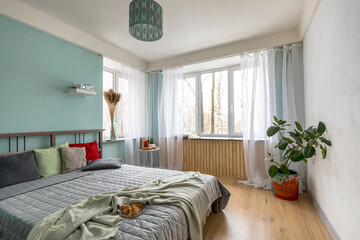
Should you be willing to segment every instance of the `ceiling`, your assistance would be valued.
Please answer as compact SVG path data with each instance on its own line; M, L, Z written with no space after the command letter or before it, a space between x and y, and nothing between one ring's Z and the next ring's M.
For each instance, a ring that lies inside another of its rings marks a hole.
M155 42L142 42L131 37L128 31L128 7L131 0L24 0L20 1L47 14L90 34L119 48L123 49L147 62L153 62L183 54L248 39L298 28L305 0L156 0L163 8L164 25L163 29L164 33L163 38Z

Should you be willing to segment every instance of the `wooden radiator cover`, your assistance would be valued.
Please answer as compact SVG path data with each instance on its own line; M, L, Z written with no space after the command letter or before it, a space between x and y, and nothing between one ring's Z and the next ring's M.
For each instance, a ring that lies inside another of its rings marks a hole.
M244 180L247 178L246 174L243 150L243 142L238 140L216 140L194 139L183 139L183 171L198 171L202 173L217 176L222 176L231 177Z

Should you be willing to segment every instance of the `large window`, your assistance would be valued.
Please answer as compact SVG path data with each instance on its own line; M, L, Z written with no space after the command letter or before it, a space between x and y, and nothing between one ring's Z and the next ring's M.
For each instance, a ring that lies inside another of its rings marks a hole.
M201 84L200 100L201 122L201 134L229 134L228 119L228 73L227 69L222 71L218 71L200 74Z
M234 133L237 134L241 134L243 131L243 116L242 87L242 83L241 78L242 70L236 70L232 72L233 76L233 106L234 126Z
M118 80L116 86L116 91L120 92L121 96L121 98L120 102L117 107L117 117L119 118L118 123L118 131L121 136L124 136L124 123L125 119L128 119L128 80L127 80L123 78L119 77L117 78Z
M183 123L183 133L195 133L201 136L242 136L243 126L242 116L243 112L242 107L242 81L241 76L243 71L238 68L230 67L185 75L184 80L180 81L179 87L182 87L183 97L182 101Z
M117 106L114 118L115 125L115 129L117 137L124 137L124 119L127 119L128 111L128 80L121 78L119 74L110 70L103 70L103 91L107 91L111 88L120 93L121 97L120 101ZM106 129L104 133L105 139L109 139L110 135L109 128L110 130L111 122L108 105L103 97L103 128Z
M194 76L189 76L183 80L178 82L178 87L183 89L182 90L182 98L184 98L180 101L182 105L183 119L182 117L183 132L188 134L197 132L196 131L196 77ZM178 96L181 97L181 95Z
M110 129L111 121L110 117L109 110L107 103L104 98L105 97L102 97L103 101L103 129L105 129L104 133L104 137L105 139L109 139L110 138L110 134L109 129ZM115 73L107 71L103 71L103 91L108 91L109 89L114 88L115 77Z

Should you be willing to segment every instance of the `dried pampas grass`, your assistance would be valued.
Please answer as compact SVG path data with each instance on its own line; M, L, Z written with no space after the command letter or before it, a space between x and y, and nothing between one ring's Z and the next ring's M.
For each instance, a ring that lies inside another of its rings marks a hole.
M116 92L112 89L107 90L109 91L104 91L103 94L106 101L108 105L110 114L111 124L111 129L110 136L111 140L115 140L116 138L116 136L114 128L114 114L117 103L119 102L121 98L121 94Z
M103 95L107 103L109 108L110 116L111 120L115 119L114 118L114 114L117 103L119 102L121 98L121 94L116 92L112 89L107 90L109 91L104 91Z

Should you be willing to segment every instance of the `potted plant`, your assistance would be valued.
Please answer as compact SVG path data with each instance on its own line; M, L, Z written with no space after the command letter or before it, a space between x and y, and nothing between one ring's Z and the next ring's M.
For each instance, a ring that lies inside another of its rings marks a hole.
M156 147L156 141L155 143L154 138L149 138L148 141L149 147Z
M279 141L275 148L278 148L282 151L280 164L273 159L275 155L268 153L268 158L264 159L272 163L268 170L270 176L272 181L272 187L273 193L276 197L287 200L294 200L298 199L299 185L299 173L289 168L292 162L298 162L302 161L306 163L308 159L316 155L316 149L320 149L322 154L322 158L326 159L327 150L326 146L331 146L331 142L322 136L326 132L326 127L324 123L320 121L317 127L311 126L305 130L300 123L295 121L296 129L289 131L286 129L292 125L286 121L277 119L274 115L274 126L269 127L267 131L267 136L270 137L274 136L275 134L279 134Z

